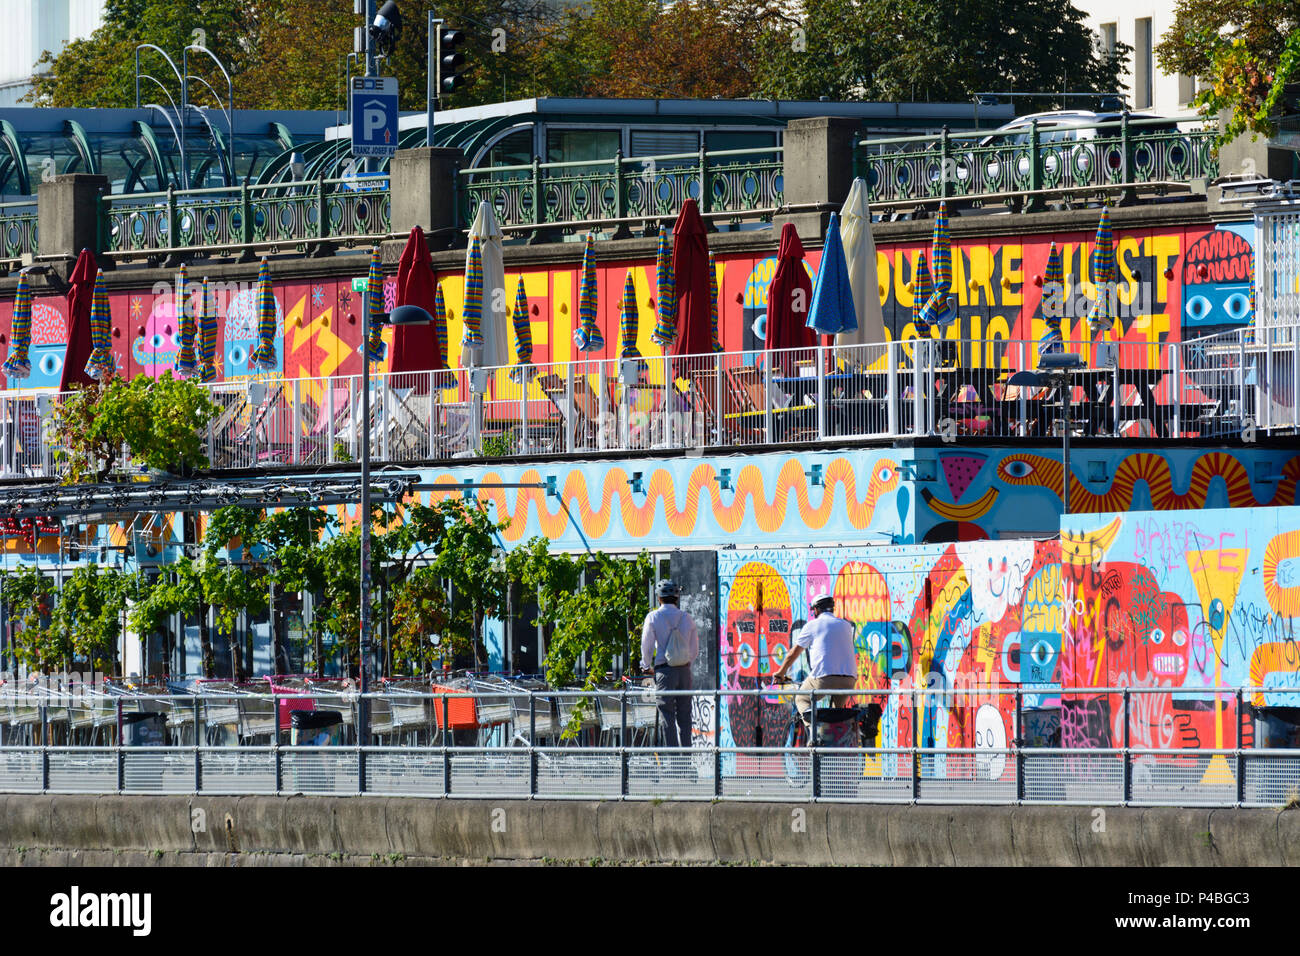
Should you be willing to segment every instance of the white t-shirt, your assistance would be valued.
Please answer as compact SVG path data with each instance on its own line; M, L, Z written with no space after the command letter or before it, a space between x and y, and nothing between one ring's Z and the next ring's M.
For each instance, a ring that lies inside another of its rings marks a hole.
M854 648L853 628L851 624L828 613L822 613L817 617L805 624L795 639L795 643L804 649L808 656L810 676L816 678L837 675L856 677L857 673L856 656Z

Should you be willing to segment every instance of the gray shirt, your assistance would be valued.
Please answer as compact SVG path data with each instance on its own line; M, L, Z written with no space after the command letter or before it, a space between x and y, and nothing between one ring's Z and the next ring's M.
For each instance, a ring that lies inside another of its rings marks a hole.
M647 615L643 627L641 651L641 663L643 669L650 669L652 657L654 666L666 665L665 651L670 634L675 624L679 629L682 637L687 643L690 660L694 661L698 654L698 635L696 626L691 616L672 604L661 604L658 608Z

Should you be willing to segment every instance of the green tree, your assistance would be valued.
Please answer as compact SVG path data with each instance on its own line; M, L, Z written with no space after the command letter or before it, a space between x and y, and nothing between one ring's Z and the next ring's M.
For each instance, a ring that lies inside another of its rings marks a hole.
M46 672L67 668L71 665L72 649L70 644L56 644L50 641L45 628L45 621L51 610L54 581L32 564L22 564L6 571L0 579L0 591L12 621L16 626L12 632L11 649L15 657L32 670Z
M1018 102L1020 109L1047 109L1064 105L1054 91L1112 93L1122 89L1119 77L1128 48L1122 46L1113 57L1097 50L1082 13L1066 0L956 0L946 5L910 0L805 0L802 17L775 14L763 37L758 86L765 95L783 98L811 98L823 94L835 99L966 101L977 92L1044 92L1043 98Z
M206 603L212 609L217 630L233 642L240 614L260 615L266 611L268 604L268 585L266 568L262 565L233 562L219 553L238 545L249 551L256 542L261 516L259 512L240 507L225 507L213 512L204 535L202 553L197 568ZM236 669L236 678L244 678L252 673L252 649L250 640Z
M653 562L644 551L631 561L599 553L574 557L549 553L547 539L536 538L512 552L507 561L507 573L538 594L539 615L535 623L549 627L546 660L546 680L556 687L571 686L580 680L583 690L593 690L611 670L615 656L639 647L639 627L649 609L648 591L653 575ZM585 698L578 703L566 735L576 734L589 700ZM585 657L586 674L578 675L579 662Z
M135 105L135 51L138 44L151 43L162 48L180 66L182 47L201 40L224 62L234 77L244 72L258 57L260 24L278 5L260 0L106 0L103 24L86 39L75 40L59 51L45 51L37 62L33 90L26 98L39 106L70 107L129 107ZM141 51L141 71L159 78L177 98L177 85L169 67L154 51ZM191 64L192 70L221 90L225 82L201 58ZM146 79L141 86L141 101L166 103L162 90Z
M208 465L202 431L219 409L203 386L191 380L174 379L169 371L156 379L142 374L130 382L115 377L78 390L61 400L55 411L54 433L65 468L63 483L102 482L118 461L123 446L129 448L133 462L156 469L181 471Z
M1274 135L1287 84L1300 78L1300 4L1292 0L1176 0L1174 23L1154 50L1162 71L1200 78L1208 84L1193 101L1207 117L1216 118L1224 110L1232 113L1220 131L1219 143L1228 142L1243 133Z
M122 634L126 601L132 590L130 578L117 568L86 564L75 569L63 582L59 590L57 602L51 610L47 638L53 647L63 651L70 650L72 658L86 660L94 669L108 673L115 673L117 643Z
M156 576L150 577L141 572L134 576L133 603L127 617L131 627L143 640L148 634L161 633L164 638L163 671L168 672L177 637L171 629L172 616L179 615L185 620L199 615L203 674L209 677L213 675L214 665L206 622L207 606L198 569L190 558L182 557L159 572Z

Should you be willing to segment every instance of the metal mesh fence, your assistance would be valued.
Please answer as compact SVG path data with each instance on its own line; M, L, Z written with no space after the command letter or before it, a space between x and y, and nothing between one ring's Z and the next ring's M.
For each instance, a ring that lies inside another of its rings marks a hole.
M1300 798L1300 762L1294 758L1250 755L1243 761L1243 803L1248 806L1262 806L1283 807Z
M230 793L273 793L275 789L275 776L274 755L268 750L241 750L233 748L224 748L219 750L202 751L200 758L202 788L203 792Z
M116 792L118 787L117 769L117 755L114 751L67 750L53 748L48 751L49 769L49 790L56 792L89 792L93 793Z
M281 786L284 791L308 793L356 793L358 789L358 764L356 752L341 748L337 749L321 747L308 750L286 750L281 752Z
M621 793L622 757L620 753L570 749L546 749L538 751L537 792L538 796L589 797L618 797Z
M445 763L442 754L426 751L368 750L366 754L366 784L368 793L440 796L445 793Z
M151 748L147 750L123 750L123 777L124 791L144 793L186 793L194 791L194 755L192 750L172 749L167 750Z
M1030 753L1023 756L1024 799L1028 802L1088 802L1113 804L1123 801L1124 765L1121 755L1076 753Z
M685 752L660 751L630 753L628 759L628 796L665 799L710 798L715 794L711 761L712 755L702 751L695 753Z
M514 752L500 751L479 751L450 755L452 788L450 794L461 796L525 796L529 795L530 781L529 754L525 751Z
M0 790L7 792L39 792L42 787L42 755L37 751L5 750L0 752Z

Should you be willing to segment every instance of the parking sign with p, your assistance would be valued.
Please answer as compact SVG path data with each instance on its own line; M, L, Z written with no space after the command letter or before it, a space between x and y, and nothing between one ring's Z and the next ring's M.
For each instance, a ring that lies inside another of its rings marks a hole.
M398 133L398 85L395 77L353 77L351 90L352 126L352 152L355 157L393 157L397 147Z

